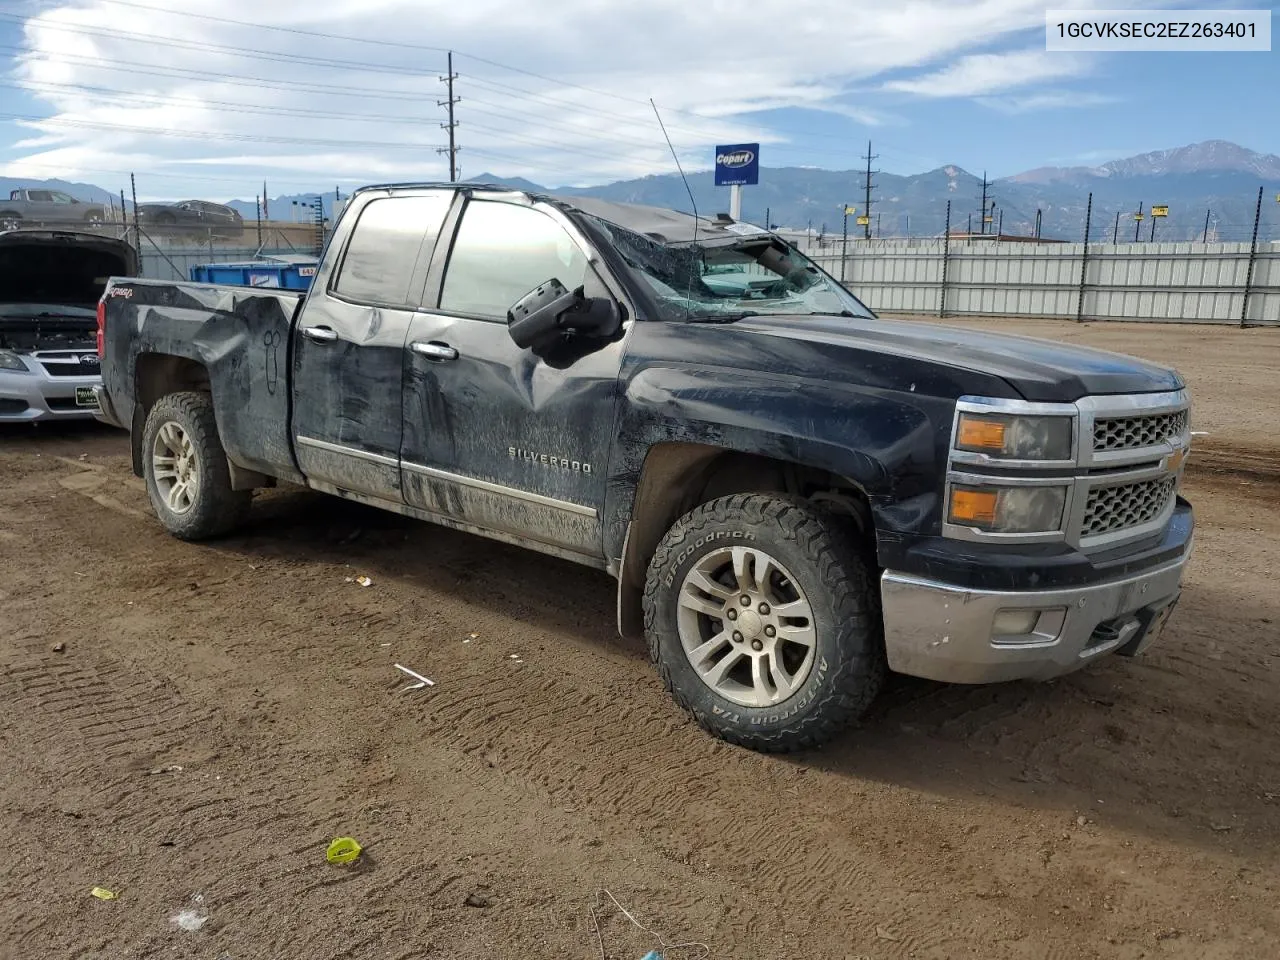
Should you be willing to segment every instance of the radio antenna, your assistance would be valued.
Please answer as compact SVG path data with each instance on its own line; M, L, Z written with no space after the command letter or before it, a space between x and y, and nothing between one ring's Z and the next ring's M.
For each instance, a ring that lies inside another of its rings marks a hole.
M649 97L649 101L657 119L678 171L686 188L691 204L694 219L692 244L696 259L696 248L699 217L692 189L679 161L678 155L667 132L659 111L653 99ZM689 282L686 298L686 319L687 321L691 311L693 276L691 267Z

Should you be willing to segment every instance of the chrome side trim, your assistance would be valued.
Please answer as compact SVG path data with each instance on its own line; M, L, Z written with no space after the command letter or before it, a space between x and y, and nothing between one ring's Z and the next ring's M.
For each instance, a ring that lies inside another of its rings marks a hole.
M349 456L385 466L399 467L404 470L433 479L454 483L538 505L557 509L595 519L598 514L595 508L534 493L503 485L377 454L301 435L295 438L298 444L330 452Z
M457 484L547 507L588 517L595 519L598 511L594 508L537 494L519 489L406 461L400 463L404 470L429 478Z
M307 486L315 490L431 523L447 528L522 547L596 569L604 569L605 564L602 559L530 538L462 521L434 512L403 503L353 491L322 481L307 480Z
M398 467L401 462L396 458L376 454L358 449L305 436L300 435L295 438L295 443L332 453L341 454L385 466Z

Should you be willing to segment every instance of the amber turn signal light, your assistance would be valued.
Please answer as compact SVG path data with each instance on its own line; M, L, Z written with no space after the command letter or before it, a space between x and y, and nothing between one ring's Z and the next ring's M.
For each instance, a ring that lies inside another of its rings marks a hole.
M986 419L968 415L962 415L959 423L958 446L963 449L1003 451L1005 446L1006 421Z
M949 514L952 522L990 526L995 523L999 495L995 492L957 488L952 491Z

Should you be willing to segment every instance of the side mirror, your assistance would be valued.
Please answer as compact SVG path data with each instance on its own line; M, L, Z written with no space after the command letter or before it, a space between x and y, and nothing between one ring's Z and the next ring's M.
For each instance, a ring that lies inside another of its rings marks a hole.
M523 349L537 348L565 335L609 337L616 333L621 323L621 315L618 305L610 298L588 298L581 287L573 291L568 290L558 279L552 278L519 299L509 310L507 316L509 334L517 346Z

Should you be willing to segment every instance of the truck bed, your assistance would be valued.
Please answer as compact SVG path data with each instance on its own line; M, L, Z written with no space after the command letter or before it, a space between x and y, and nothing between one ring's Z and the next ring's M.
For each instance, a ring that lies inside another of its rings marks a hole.
M221 437L229 458L241 467L297 482L303 480L295 465L290 435L291 408L288 376L292 325L304 293L184 282L113 278L106 291L104 383L122 425L135 424L135 405L152 362L172 363L171 357L187 358L207 370ZM148 359L149 354L167 355L167 359Z

